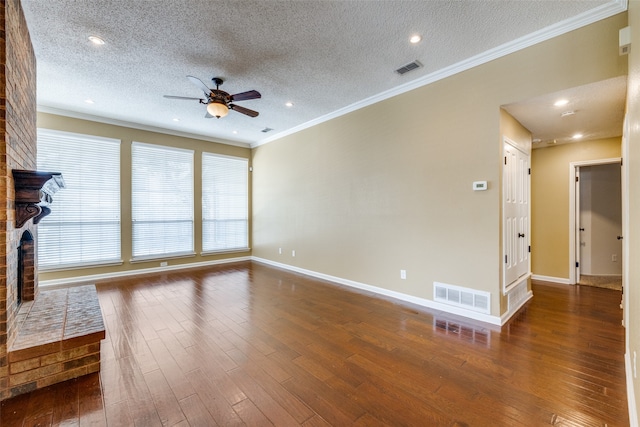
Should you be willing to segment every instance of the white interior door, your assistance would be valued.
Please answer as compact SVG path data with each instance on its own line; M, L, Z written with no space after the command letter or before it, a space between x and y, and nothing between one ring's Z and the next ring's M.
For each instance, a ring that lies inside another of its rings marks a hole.
M607 168L620 170L621 158L609 158L596 160L573 162L569 163L570 175L569 191L570 211L569 250L570 271L569 284L575 284L579 282L581 274L604 275L623 275L624 264L622 260L625 255L622 238L622 221L623 211L622 204L627 202L623 196L620 174L611 174L611 169L606 173ZM606 227L603 232L600 227L603 223L611 226L615 223L616 228L613 232ZM581 187L586 181L590 181L588 186ZM618 207L617 213L612 210L614 205ZM609 178L603 179L602 172ZM607 166L604 170L597 168ZM582 212L588 208L589 213ZM612 179L616 183L609 183Z
M576 167L576 175L579 185L576 189L576 206L580 209L576 218L576 226L579 245L576 249L577 260L576 280L580 282L581 275L604 276L622 276L622 243L619 237L622 233L621 166L616 163Z
M586 216L588 211L585 205L590 204L590 200L586 200L582 195L584 191L585 184L580 172L581 168L576 166L575 171L575 204L577 209L576 222L576 261L575 265L576 273L576 281L579 282L581 273L589 270L590 261L588 256L590 251L585 250L589 242L589 231L585 229L585 224L588 223Z
M530 188L530 179L529 156L510 144L504 143L503 197L503 215L504 219L503 230L504 265L503 277L506 291L511 285L517 284L521 278L529 273L530 266L529 262L530 244L529 208Z

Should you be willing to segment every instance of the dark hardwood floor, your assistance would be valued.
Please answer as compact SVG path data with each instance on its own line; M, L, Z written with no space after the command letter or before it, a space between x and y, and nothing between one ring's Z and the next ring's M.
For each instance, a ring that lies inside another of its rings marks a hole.
M107 331L100 372L2 402L0 423L3 427L47 425L172 426L297 426L546 426L627 426L628 422L624 366L624 330L621 325L620 292L601 288L534 283L534 299L507 325L500 328L385 299L255 263L248 262L204 269L140 277L97 284Z

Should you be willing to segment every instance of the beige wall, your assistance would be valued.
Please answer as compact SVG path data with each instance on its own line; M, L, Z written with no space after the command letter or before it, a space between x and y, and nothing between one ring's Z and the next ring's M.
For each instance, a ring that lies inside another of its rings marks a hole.
M167 259L169 266L213 261L226 258L250 255L250 252L200 256L202 246L201 229L202 210L201 199L201 152L209 152L246 158L250 157L250 149L188 138L106 124L43 113L38 113L37 127L112 138L121 140L121 218L122 224L121 245L123 265L84 269L67 270L55 272L40 272L40 281L119 272L158 267L162 259L152 261L131 263L132 253L131 237L132 233L131 220L131 145L133 141L190 149L195 151L194 160L194 213L195 217L194 228L195 257ZM55 210L55 196L51 208Z
M532 153L532 176L531 180L532 196L532 255L532 273L536 275L569 280L569 250L570 174L570 163L575 162L621 157L620 138L608 138L610 139L587 141L536 149Z
M629 57L629 75L627 97L627 121L626 134L627 140L626 149L623 150L624 164L628 166L628 207L629 229L625 236L625 245L628 245L628 262L626 263L629 273L625 280L626 285L625 292L626 297L625 323L627 327L627 360L633 362L634 355L640 353L640 261L640 220L640 161L640 0L630 0L629 5L629 24L631 28L632 47ZM627 374L629 381L628 389L632 391L630 405L636 411L633 415L637 421L637 410L640 406L640 377L632 376L633 368Z
M491 315L500 315L504 310L500 301L501 244L500 233L500 184L501 162L500 105L626 74L626 58L617 55L618 30L627 24L626 13L616 16L428 85L259 147L253 150L254 174L254 225L253 252L255 256L301 268L431 300L435 281L492 292ZM472 181L487 180L490 188L482 192L472 192ZM400 269L407 270L407 280L400 279Z

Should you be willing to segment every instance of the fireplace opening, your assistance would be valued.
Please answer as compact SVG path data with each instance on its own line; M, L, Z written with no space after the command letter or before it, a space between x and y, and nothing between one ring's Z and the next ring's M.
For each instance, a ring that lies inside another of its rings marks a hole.
M34 299L35 293L35 244L32 233L28 230L23 233L20 241L20 245L18 249L18 270L17 293L17 306L19 307L23 301L30 301Z

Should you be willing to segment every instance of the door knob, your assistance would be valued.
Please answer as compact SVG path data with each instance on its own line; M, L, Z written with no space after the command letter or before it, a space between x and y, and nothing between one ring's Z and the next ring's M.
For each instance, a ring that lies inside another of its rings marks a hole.
M518 234L519 239L520 238L524 238L525 236L525 234L519 233Z
M624 238L621 236L617 236L617 240L621 240Z
M579 228L579 231L585 231L585 229L583 228Z

